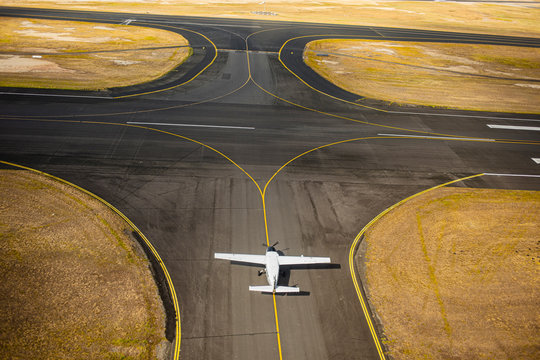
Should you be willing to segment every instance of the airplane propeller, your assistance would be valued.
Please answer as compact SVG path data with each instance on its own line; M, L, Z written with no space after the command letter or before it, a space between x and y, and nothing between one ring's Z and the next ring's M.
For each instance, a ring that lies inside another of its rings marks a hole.
M270 246L275 247L278 243L279 245L279 241L277 241L272 245ZM268 245L264 243L263 242L262 246L267 247L268 247Z

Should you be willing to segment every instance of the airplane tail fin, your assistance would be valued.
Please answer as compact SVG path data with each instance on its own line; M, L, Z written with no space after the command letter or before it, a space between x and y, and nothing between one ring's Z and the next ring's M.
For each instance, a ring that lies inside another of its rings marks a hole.
M277 286L275 289L275 293L297 293L301 290L297 287ZM255 291L269 293L273 293L274 291L273 287L268 285L266 286L249 286L249 290L251 291Z

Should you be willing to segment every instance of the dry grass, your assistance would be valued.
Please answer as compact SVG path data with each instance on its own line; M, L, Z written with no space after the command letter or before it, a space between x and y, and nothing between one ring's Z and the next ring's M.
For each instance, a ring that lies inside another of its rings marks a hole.
M27 171L0 170L0 359L144 359L155 358L166 349L164 310L151 274L148 261L129 236L132 230L123 220L100 202L77 190L66 185Z
M52 20L9 18L0 18L1 28L0 52L6 55L0 55L0 86L71 89L78 90L98 90L112 87L133 85L153 80L162 76L183 62L191 53L187 40L178 34L163 30L133 26ZM166 46L186 46L181 48L125 51L127 49L136 49ZM93 51L114 51L110 52L84 53Z
M540 192L457 188L442 188L422 195L403 204L379 220L366 234L365 271L370 302L380 318L390 353L395 359L540 359L539 315L540 295L540 222Z
M540 113L540 49L506 46L381 41L339 39L310 41L304 52L304 62L328 80L349 91L367 97L402 104L412 104L474 110ZM321 53L329 53L329 56L317 56Z
M264 5L258 0L189 0L185 1L153 0L138 1L134 0L122 0L113 2L95 0L59 1L53 0L0 0L0 4L7 6L21 6L142 13L242 18L293 21L398 27L507 35L538 36L540 32L540 10L535 2L501 4L407 1L344 0L337 1L311 2L296 0L267 0ZM263 10L278 14L275 16L261 15L253 12Z

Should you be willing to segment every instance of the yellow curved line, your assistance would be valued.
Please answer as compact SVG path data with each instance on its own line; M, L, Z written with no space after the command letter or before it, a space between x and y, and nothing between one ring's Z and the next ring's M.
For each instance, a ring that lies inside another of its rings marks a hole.
M113 97L113 99L119 99L132 97L151 94L170 90L184 85L190 82L196 78L202 73L209 67L213 64L218 55L218 50L215 44L207 37L201 33L196 31L179 27L172 26L160 25L167 28L183 30L197 34L206 39L213 46L215 51L215 55L210 63L206 66L199 72L188 80L180 84L175 85L167 88L146 92L139 93L135 94L126 95ZM136 22L143 24L152 24L147 22Z
M175 328L176 330L174 352L174 360L178 360L180 351L181 335L181 330L180 313L177 295L171 278L167 269L160 256L152 244L133 222L129 219L121 212L111 204L95 194L68 181L47 173L21 165L0 160L0 163L5 164L34 172L48 177L72 187L73 187L98 200L124 219L137 233L144 241L158 262L162 269L166 278L167 284L170 290L175 312Z
M393 209L406 202L422 194L456 182L457 182L485 175L483 173L478 174L458 179L447 182L422 191L406 198L391 206L379 214L366 225L364 227L356 237L351 246L349 253L349 268L352 280L365 317L367 321L371 334L375 342L380 359L384 360L385 356L379 341L368 311L367 308L366 302L356 278L354 263L354 253L361 237L370 226L383 216Z
M298 79L305 85L311 89L317 92L337 100L360 107L366 108L377 111L388 113L388 110L386 110L374 107L364 105L353 102L336 97L319 90L313 87L306 82L298 75L286 66L282 60L281 56L283 49L289 41L295 40L301 38L317 36L330 36L328 35L309 35L305 36L300 36L291 38L284 42L280 48L278 52L278 59L282 66L292 74Z
M217 100L225 97L234 93L238 91L247 85L250 79L248 78L242 85L237 88L232 90L227 93L208 99L197 101L191 103L171 106L160 108L147 109L132 111L112 113L88 114L55 115L47 116L10 116L0 115L0 117L9 119L18 120L31 120L38 121L43 119L52 118L61 118L88 117L100 117L107 116L126 115L144 113L159 111L163 111L182 108L192 106L198 105Z
M385 360L385 356L368 312L367 306L357 281L354 269L354 252L359 240L365 231L376 221L386 213L403 203L426 192L457 182L484 175L485 174L481 173L448 182L417 193L391 206L369 222L361 231L354 240L349 253L349 268L351 273L351 277L365 317L380 358L381 360ZM263 205L265 225L267 240L267 245L269 246L265 201L266 192L270 183L284 168L294 161L316 150L345 143L363 140L378 139L390 139L395 140L395 137L383 136L373 136L369 137L365 137L342 140L316 147L306 151L292 158L281 166L271 177L266 183L262 192ZM275 303L275 294L274 297L274 306L276 322L276 328L278 340L279 354L281 360L281 349L277 311ZM481 140L472 139L439 139L441 140L459 141L482 142ZM399 139L411 139L434 140L440 140L438 139L427 139L412 136L408 137L402 137ZM501 140L500 143L508 143Z
M268 94L284 102L297 107L324 115L348 121L360 123L367 125L402 131L439 136L454 138L463 137L463 135L459 135L440 133L418 130L409 129L386 125L355 119L340 115L330 113L301 105L280 97L272 93L261 86L252 78L253 83L263 91ZM514 143L527 144L540 145L540 142L538 142L527 140L501 139L492 139L496 142L503 143ZM477 140L488 140L488 138L482 138L478 137ZM463 139L455 139L459 141ZM451 139L443 139L446 140L453 140Z
M273 292L273 305L275 322L278 350L279 360L282 360L282 351L280 335L278 315L276 301L276 296ZM256 184L261 196L263 210L263 214L265 231L266 242L267 246L270 246L267 217L265 197L265 191L261 191L261 190L258 184ZM261 30L251 34L246 37L245 40L246 54L248 70L248 82L249 80L253 81L251 74L251 70L249 54L249 47L248 40L251 36L261 32L267 31L269 30Z
M334 99L356 106L366 108L385 113L389 113L390 111L383 109L360 104L339 98L317 89L311 86L298 75L293 71L287 67L284 63L281 58L282 51L288 42L298 39L302 38L315 37L329 37L326 39L336 39L338 40L344 38L362 39L367 38L381 38L379 37L370 36L348 35L324 34L316 34L310 35L299 36L291 38L284 42L280 49L278 53L278 59L282 66L292 74L303 83L311 89L319 93ZM428 40L431 42L437 42L437 40L443 41L446 39L430 38L415 38L415 40ZM382 41L391 41L402 38L407 39L407 37L392 37L392 39L386 39ZM523 113L526 114L531 114L529 113Z
M169 135L176 137L195 143L215 152L227 160L234 165L244 173L256 186L260 193L262 193L260 188L258 184L250 174L232 159L222 152L210 146L199 141L185 136L162 130L145 126L131 124L113 123L102 122L94 121L77 121L78 123L89 124L108 125L123 126L143 129L157 132ZM65 120L56 120L62 122Z
M214 42L213 42L206 36L199 32L192 30L180 27L164 25L160 25L160 27L183 30L197 34L204 38L213 46L215 51L215 55L210 63L206 66L198 73L188 80L180 84L170 87L162 89L152 91L126 95L112 97L111 99L119 99L151 94L170 90L186 84L190 82L196 78L210 66L213 64L218 54L218 50ZM103 23L103 21L99 21L100 19L83 18L73 17L55 16L53 15L54 18L61 19L65 19L75 21L85 22L92 23ZM148 25L154 25L150 22L138 21L137 20L137 25L128 25L131 26L139 26L138 24L142 24L142 26L148 27ZM33 18L44 19L46 20L48 18L42 17L37 17L31 14L25 15Z

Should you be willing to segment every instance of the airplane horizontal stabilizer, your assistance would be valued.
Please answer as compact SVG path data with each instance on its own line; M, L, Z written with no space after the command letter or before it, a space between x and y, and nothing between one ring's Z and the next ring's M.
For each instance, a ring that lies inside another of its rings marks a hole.
M295 293L300 292L300 289L297 287L278 286L275 290L276 293ZM254 291L270 293L274 292L274 290L272 286L249 286L249 291Z
M297 287L293 287L280 286L276 287L276 293L296 293L300 292L300 289Z

